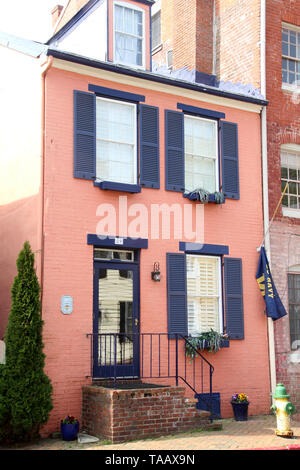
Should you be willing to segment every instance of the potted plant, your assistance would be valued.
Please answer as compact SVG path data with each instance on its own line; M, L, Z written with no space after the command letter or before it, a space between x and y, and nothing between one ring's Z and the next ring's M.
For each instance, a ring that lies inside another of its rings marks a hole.
M63 419L61 420L60 424L61 432L63 440L68 441L70 441L75 440L79 431L79 421L73 416L68 415Z
M248 419L248 407L250 403L248 400L248 396L243 393L239 393L241 394L236 394L232 396L232 398L231 402L234 414L234 417L236 421L247 421Z

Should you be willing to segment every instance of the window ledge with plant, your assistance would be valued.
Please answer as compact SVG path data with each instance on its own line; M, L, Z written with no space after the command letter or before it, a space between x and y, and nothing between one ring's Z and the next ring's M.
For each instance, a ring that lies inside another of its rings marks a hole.
M186 356L190 358L191 360L195 358L196 350L202 351L207 350L210 352L216 352L220 349L225 347L229 347L229 334L221 334L216 331L212 329L208 332L204 332L198 335L199 336L188 337L185 345L186 351Z

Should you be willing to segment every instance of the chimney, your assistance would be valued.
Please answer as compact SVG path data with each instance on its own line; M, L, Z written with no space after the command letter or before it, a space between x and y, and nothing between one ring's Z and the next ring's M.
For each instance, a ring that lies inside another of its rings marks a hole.
M54 27L64 7L61 5L56 5L51 12L52 18L52 27Z

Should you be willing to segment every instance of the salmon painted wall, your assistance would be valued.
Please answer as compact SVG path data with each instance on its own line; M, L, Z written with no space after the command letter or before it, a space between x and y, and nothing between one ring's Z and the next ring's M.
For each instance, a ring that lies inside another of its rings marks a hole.
M53 382L55 407L44 433L57 429L60 417L70 413L81 417L81 386L90 382L91 364L91 345L85 334L92 332L93 307L93 247L87 245L87 233L96 233L100 218L96 214L98 205L109 202L114 205L118 215L119 195L127 196L128 207L135 203L144 204L150 210L151 204L190 204L195 211L196 204L187 200L179 193L164 190L164 109L177 109L177 101L226 113L226 120L238 123L239 141L240 200L227 200L224 205L209 204L204 206L204 243L229 245L229 256L243 258L243 279L245 340L230 341L230 347L214 353L204 353L215 368L213 390L221 393L221 409L223 417L232 416L230 401L232 394L243 392L248 394L251 403L250 414L269 413L270 400L267 327L263 301L255 279L258 256L257 249L263 237L261 177L260 132L260 113L225 106L226 100L219 101L224 105L201 102L196 91L193 99L176 95L171 87L161 91L155 83L151 91L149 83L137 80L135 86L117 83L100 78L102 72L97 70L98 78L53 68L47 73L46 90L45 217L45 237L43 303L44 337L46 359L46 371ZM88 83L146 95L146 104L160 107L160 190L143 188L140 194L130 194L99 190L91 181L73 178L73 89L88 91ZM153 240L149 239L149 248L141 251L140 298L140 324L142 332L167 332L166 252L179 252L179 240ZM61 295L72 295L74 300L73 314L63 315L60 311ZM160 283L155 283L150 279L154 261L160 262L162 278Z
M39 227L41 207L40 193L41 157L41 89L40 66L38 60L0 45L1 76L0 91L1 110L0 117L0 173L1 177L0 192L0 238L1 242L0 259L0 339L2 339L6 329L11 303L11 288L17 272L16 259L26 240L30 242L32 249L35 253L37 270L40 265L40 246Z

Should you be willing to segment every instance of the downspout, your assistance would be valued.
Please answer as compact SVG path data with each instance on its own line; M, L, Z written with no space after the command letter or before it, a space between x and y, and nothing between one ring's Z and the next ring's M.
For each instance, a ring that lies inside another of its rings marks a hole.
M271 266L270 246L269 221L268 181L268 163L267 140L267 110L265 105L261 112L261 124L262 146L262 169L263 191L263 203L264 225L264 244L270 265ZM260 33L261 37L261 93L266 99L266 0L261 0L261 29ZM269 357L271 394L275 393L276 383L276 373L275 352L274 329L273 320L267 316Z
M48 71L51 67L53 62L53 57L49 56L46 61L41 64L42 69L41 74L41 164L40 187L40 200L39 223L39 234L38 234L40 242L40 259L38 276L40 281L41 291L41 305L43 305L43 297L44 265L44 200L45 158L45 105L46 97L45 99L46 89L46 75Z

